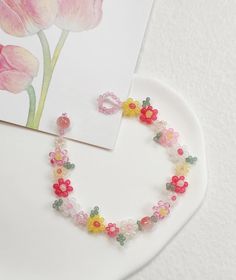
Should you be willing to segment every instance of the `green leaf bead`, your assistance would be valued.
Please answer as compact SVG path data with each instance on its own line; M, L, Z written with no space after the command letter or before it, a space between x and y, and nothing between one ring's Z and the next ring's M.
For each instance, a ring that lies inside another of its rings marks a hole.
M186 162L191 164L195 164L196 160L197 162L197 157L188 156L185 160Z
M53 206L53 208L59 211L61 209L59 209L62 204L63 204L63 200L61 199L57 200L55 200L52 206Z
M150 97L147 97L142 103L142 107L144 108L150 106Z
M67 169L69 169L69 163L67 162L65 163L64 163L63 167Z
M139 221L137 221L138 229L140 231L142 231L141 222Z
M176 190L175 189L175 187L170 183L166 183L166 189L172 191Z
M90 217L94 217L94 216L99 214L99 207L97 206L95 206L94 209L92 209L90 213Z
M118 234L117 238L115 239L121 244L119 245L124 246L126 239L126 237L122 234Z
M159 131L153 139L155 142L159 143L159 139L160 139L162 135L161 131L160 133Z
M154 223L157 223L158 220L156 216L152 215L151 217L151 221Z
M69 170L70 169L74 169L75 168L75 164L69 163L71 162L68 162L64 163L63 167Z

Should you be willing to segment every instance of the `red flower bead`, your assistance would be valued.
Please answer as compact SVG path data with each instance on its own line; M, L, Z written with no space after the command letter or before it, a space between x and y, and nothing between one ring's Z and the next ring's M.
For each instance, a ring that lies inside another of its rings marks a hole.
M183 176L173 176L172 179L171 183L174 187L174 191L177 193L183 193L185 192L187 187L188 187L188 182L185 181L185 177Z
M109 237L113 238L117 236L119 232L119 228L115 225L117 224L111 223L109 223L106 228L106 232Z
M148 107L144 107L141 109L140 120L140 121L145 122L147 124L151 124L156 120L157 120L158 109L157 111L157 109L153 109L152 106L146 106Z
M57 183L56 182L53 186L55 194L60 197L67 197L69 194L69 192L73 191L73 187L71 185L70 187L71 181L67 179L68 180L65 180L61 178L60 178Z

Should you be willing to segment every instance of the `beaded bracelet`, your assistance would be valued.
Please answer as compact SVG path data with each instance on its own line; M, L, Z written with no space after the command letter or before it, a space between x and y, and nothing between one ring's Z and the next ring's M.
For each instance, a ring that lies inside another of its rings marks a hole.
M136 220L129 219L117 223L111 222L106 223L99 211L99 207L95 206L89 213L81 209L74 198L68 198L73 189L71 182L67 177L68 172L74 169L75 165L69 161L68 152L64 149L65 142L64 137L65 131L70 125L70 120L66 113L57 119L57 124L59 131L59 135L56 139L55 144L55 150L49 154L51 164L53 168L54 177L56 181L53 185L54 194L59 198L53 202L53 208L63 215L72 219L77 226L84 227L90 233L98 234L102 233L115 240L122 246L130 239L134 237L138 232L142 232L151 229L156 224L168 216L181 195L185 192L188 187L188 183L185 178L189 172L190 168L198 159L190 155L185 146L181 146L178 142L179 134L172 128L167 128L167 122L158 119L158 110L153 108L150 103L150 97L146 98L141 105L139 101L129 98L122 103L114 94L109 92L98 97L98 110L105 114L112 114L122 109L123 116L136 118L142 123L151 126L155 132L154 141L167 149L170 159L175 165L175 174L166 184L167 196L166 201L160 200L150 208L150 213L140 219Z

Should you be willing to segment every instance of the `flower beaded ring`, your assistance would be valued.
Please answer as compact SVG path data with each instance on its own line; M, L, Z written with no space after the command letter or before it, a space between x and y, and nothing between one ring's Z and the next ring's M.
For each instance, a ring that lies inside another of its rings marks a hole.
M89 213L81 209L74 198L69 197L73 189L71 182L67 177L68 173L75 168L75 165L69 161L68 152L64 148L65 143L64 138L65 130L69 128L70 124L70 120L66 113L57 119L59 134L55 142L55 150L49 154L50 162L53 168L53 173L55 181L52 187L54 194L59 198L52 203L54 209L65 216L71 218L75 224L86 229L89 233L96 234L102 233L115 240L122 246L130 239L134 237L139 232L143 232L151 229L154 225L167 217L170 213L181 195L185 193L189 185L186 179L192 165L196 163L197 158L189 154L185 146L180 145L178 141L180 135L172 128L168 128L166 122L158 119L158 110L151 105L149 96L142 103L129 97L126 101L122 102L114 94L109 92L98 97L98 110L107 115L115 113L122 109L123 116L136 118L141 122L151 127L155 130L154 141L167 149L170 159L175 165L175 173L166 184L167 195L165 201L161 200L157 202L151 207L149 213L139 219L131 219L118 222L109 221L108 223L101 215L98 205L91 209ZM109 108L104 105L105 102L110 104Z

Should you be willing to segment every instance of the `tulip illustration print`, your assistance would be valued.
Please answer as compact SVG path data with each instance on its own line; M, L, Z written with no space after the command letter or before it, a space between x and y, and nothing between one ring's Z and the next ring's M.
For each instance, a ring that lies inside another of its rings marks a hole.
M80 0L59 0L58 3L59 7L58 8L58 15L56 21L56 25L61 29L69 31L78 32L94 28L98 25L101 20L102 16L102 8L103 0L86 0L88 1Z
M57 13L57 0L42 0L38 1L32 0L0 0L0 27L7 33L11 35L21 37L38 33L39 31L47 28L53 24L55 20Z
M43 55L43 80L39 99L37 103L34 87L32 83L33 78L37 75L39 64L36 58L28 51L19 47L9 47L5 48L0 45L0 90L5 90L14 93L19 93L26 90L30 97L28 118L26 126L37 130L39 127L53 75L58 60L70 31L75 32L80 32L95 28L100 22L102 18L102 10L103 0L43 0L39 1L31 0L0 0L0 28L5 32L10 35L18 37L23 37L33 35L37 35L41 44ZM61 29L61 34L58 42L55 48L54 52L52 52L46 35L43 31L54 24ZM12 53L9 55L10 50Z
M29 95L30 105L28 117L27 126L32 127L34 118L35 108L35 94L34 89L31 85L34 77L36 77L38 73L39 65L37 58L27 50L21 47L15 46L4 46L0 45L0 90L5 90L15 94L19 93L22 91L27 91L28 95Z
M14 93L18 93L27 89L31 85L33 78L37 76L38 72L39 64L37 58L32 55L29 51L21 47L15 46L4 46L0 45L0 89L8 91Z

